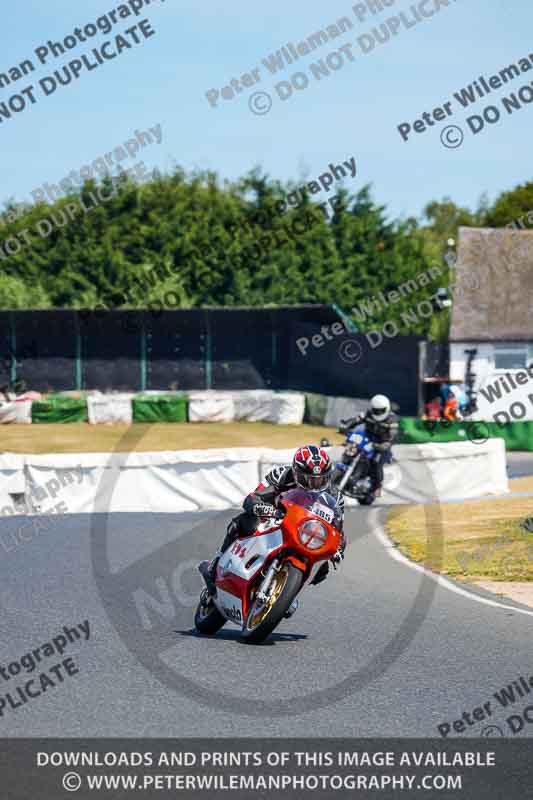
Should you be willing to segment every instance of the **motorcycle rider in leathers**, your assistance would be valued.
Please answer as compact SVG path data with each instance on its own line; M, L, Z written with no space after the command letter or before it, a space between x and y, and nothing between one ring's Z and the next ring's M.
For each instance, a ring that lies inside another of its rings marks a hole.
M372 484L372 491L377 495L381 488L384 476L383 465L389 463L392 459L391 447L397 435L398 429L398 423L395 415L391 413L391 405L389 399L383 395L375 395L370 401L369 408L366 413L347 420L342 420L338 432L345 433L359 425L364 425L365 432L373 444L376 454L370 462L369 474Z
M211 562L202 562L199 567L206 584L209 594L214 595L216 591L215 581L216 567L221 556L238 538L251 536L258 527L261 517L273 516L280 511L277 502L282 493L298 487L314 491L329 491L333 469L333 463L325 450L317 445L308 445L297 449L291 464L276 467L270 471L256 489L245 498L243 505L244 511L231 520L221 547ZM341 533L341 544L331 560L334 566L343 559L346 541L343 529L344 517L344 500L342 494L336 493L336 505L337 527ZM311 583L316 586L328 576L329 564L326 560L320 567Z

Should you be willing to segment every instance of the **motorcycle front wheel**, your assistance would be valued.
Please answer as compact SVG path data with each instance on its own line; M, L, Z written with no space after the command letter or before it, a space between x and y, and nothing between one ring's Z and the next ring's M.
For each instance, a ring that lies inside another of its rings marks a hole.
M272 583L268 600L264 603L254 599L248 612L241 637L246 643L255 644L263 642L277 626L284 617L301 587L303 580L303 573L289 562L285 562L276 575Z

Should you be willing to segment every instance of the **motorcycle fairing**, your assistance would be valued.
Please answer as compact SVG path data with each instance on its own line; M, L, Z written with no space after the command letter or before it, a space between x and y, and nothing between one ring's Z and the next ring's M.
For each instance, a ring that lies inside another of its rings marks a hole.
M243 617L243 611L242 602L240 598L217 587L217 594L215 600L216 605L224 616L230 621L240 626L242 625Z
M357 447L357 449L365 453L369 457L374 454L374 447L372 442L364 432L360 430L355 430L346 437L347 442Z
M263 568L266 560L284 547L283 532L277 528L269 533L237 539L229 549L221 556L217 566L216 577L217 593L215 601L222 613L231 621L241 624L247 611L246 604L247 590L251 581Z
M263 566L265 561L272 553L283 545L283 533L278 527L275 531L258 536L253 536L237 539L221 557L218 563L217 577L223 579L229 573L239 577L248 583Z

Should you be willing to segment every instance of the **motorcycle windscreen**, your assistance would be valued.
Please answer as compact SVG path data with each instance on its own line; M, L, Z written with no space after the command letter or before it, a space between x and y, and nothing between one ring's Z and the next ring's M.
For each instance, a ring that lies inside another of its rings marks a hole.
M281 498L297 505L324 519L337 528L339 515L336 499L330 494L324 491L313 491L300 488L296 488L283 493Z
M349 435L348 440L350 444L354 446L359 450L364 453L368 456L372 456L374 453L374 447L372 442L368 436L362 431L355 431Z

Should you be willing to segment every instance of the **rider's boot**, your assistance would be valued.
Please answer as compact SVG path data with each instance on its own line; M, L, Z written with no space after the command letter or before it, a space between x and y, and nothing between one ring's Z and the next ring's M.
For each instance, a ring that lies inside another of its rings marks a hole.
M383 477L382 470L379 469L377 464L372 464L373 469L371 471L369 476L371 484L370 487L370 491L376 498L381 496L382 492L381 490Z
M209 595L213 597L216 593L216 586L215 582L216 574L216 568L222 552L219 550L211 561L204 560L199 564L198 568L205 582Z
M206 584L209 594L213 597L216 593L216 586L215 582L216 576L216 569L221 556L231 545L239 535L239 527L235 520L232 520L229 525L223 542L221 548L215 555L211 561L204 561L199 564L198 568Z

